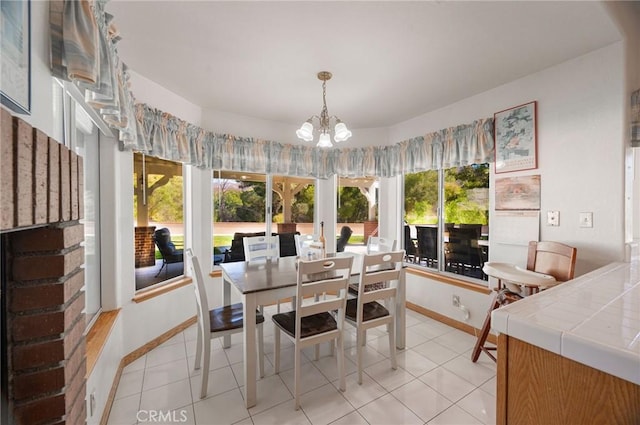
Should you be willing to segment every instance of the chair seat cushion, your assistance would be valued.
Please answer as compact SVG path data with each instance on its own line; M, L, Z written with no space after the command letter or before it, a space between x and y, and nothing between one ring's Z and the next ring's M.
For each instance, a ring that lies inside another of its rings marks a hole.
M217 332L227 330L242 328L243 326L243 303L237 303L232 305L216 308L210 311L210 323L211 332ZM256 322L257 324L265 322L263 314L258 311L256 313Z
M363 305L363 320L364 322L378 318L388 316L389 312L384 306L379 303L374 301ZM357 321L357 298L347 300L346 313L346 318L352 321Z
M333 316L329 312L325 312L301 318L301 333L300 338L304 338L323 333L337 329L337 324ZM295 338L295 332L296 312L294 311L276 314L271 317L274 323L290 336Z

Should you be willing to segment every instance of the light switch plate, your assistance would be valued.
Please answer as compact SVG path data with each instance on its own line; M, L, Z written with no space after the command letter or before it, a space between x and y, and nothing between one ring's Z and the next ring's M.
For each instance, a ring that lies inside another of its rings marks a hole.
M547 225L552 226L559 226L559 211L548 211L547 214Z
M580 227L588 228L592 228L593 226L593 213L591 212L581 212L579 215L579 221Z

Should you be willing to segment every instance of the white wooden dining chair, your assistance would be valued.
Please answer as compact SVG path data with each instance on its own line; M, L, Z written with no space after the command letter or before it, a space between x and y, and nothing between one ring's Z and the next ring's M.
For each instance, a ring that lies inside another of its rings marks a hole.
M280 257L280 246L278 234L273 236L260 236L244 237L243 240L244 253L246 261L255 261L276 259ZM277 301L276 306L277 312L280 312L280 301ZM263 306L260 306L260 312L264 311Z
M342 392L346 390L343 335L347 289L353 257L335 257L310 261L299 261L297 275L296 307L294 311L272 315L272 319L276 327L275 332L275 374L280 373L280 333L283 332L294 341L294 392L295 410L299 409L301 355L304 348L317 345L323 342L335 340L336 348L335 352L339 375L339 387Z
M392 252L386 252L364 255L362 259L362 267L360 272L357 298L348 299L346 310L346 321L356 327L356 341L358 376L358 383L362 385L362 352L367 329L385 325L388 334L390 358L392 369L397 369L395 335L396 307L397 286L401 273L404 250ZM377 301L382 301L385 305L381 304Z
M244 237L243 241L245 260L250 261L266 259L272 259L280 257L280 250L279 235L273 236L262 236Z
M297 256L303 259L308 259L307 253L309 252L312 243L319 239L315 235L311 234L299 234L294 235L296 246L296 250Z
M187 249L186 252L192 272L193 286L194 286L197 306L197 334L195 364L194 369L202 369L202 378L200 394L201 399L206 398L210 363L211 339L222 337L243 331L243 303L238 303L209 310L208 302L203 277L198 258L194 256L191 249ZM256 313L258 358L260 377L264 377L264 355L263 330L264 316L260 313Z
M384 238L382 237L369 236L367 243L367 254L370 254L380 252L388 252L395 251L397 242L395 239Z

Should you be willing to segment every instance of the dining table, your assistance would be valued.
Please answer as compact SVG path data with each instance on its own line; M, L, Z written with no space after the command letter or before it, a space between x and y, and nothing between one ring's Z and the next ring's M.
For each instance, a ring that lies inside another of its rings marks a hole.
M223 301L225 306L231 304L231 292L233 287L241 296L243 305L243 315L244 319L243 334L244 380L245 402L247 408L255 406L257 402L257 377L256 372L257 358L256 335L256 314L259 306L274 304L279 300L296 296L297 284L297 269L296 265L299 258L294 256L252 261L233 262L220 264L223 281ZM396 328L395 332L397 349L404 349L406 337L405 282L405 271L403 267L397 286L396 305ZM362 254L341 252L333 255L339 256L352 255L354 259L351 276L351 284L358 282L362 261ZM231 341L230 336L225 336L223 342L224 347L230 346Z

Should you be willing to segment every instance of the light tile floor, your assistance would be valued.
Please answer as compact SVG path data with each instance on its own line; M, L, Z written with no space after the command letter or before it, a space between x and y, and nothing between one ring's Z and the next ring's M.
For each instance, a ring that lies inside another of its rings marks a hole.
M223 349L219 339L212 342L212 349L208 393L205 399L198 398L202 372L193 370L195 350L195 325L189 328L127 366L123 372L109 418L109 424L127 425L153 423L212 425L217 424L311 424L315 425L334 424L419 424L438 425L495 424L496 364L483 354L475 364L470 359L475 337L411 311L407 311L407 349L398 352L398 369L393 371L390 366L386 333L380 328L369 331L364 358L363 384L358 386L355 359L355 334L352 327L346 323L345 346L347 389L344 393L338 390L336 360L329 355L327 343L322 348L320 360L314 361L313 350L305 351L303 356L301 409L295 412L293 402L293 346L286 337L282 338L281 373L275 376L273 366L273 324L269 316L276 310L270 307L266 309L265 334L265 377L257 382L258 404L250 409L244 408L241 334L233 335L231 348Z

